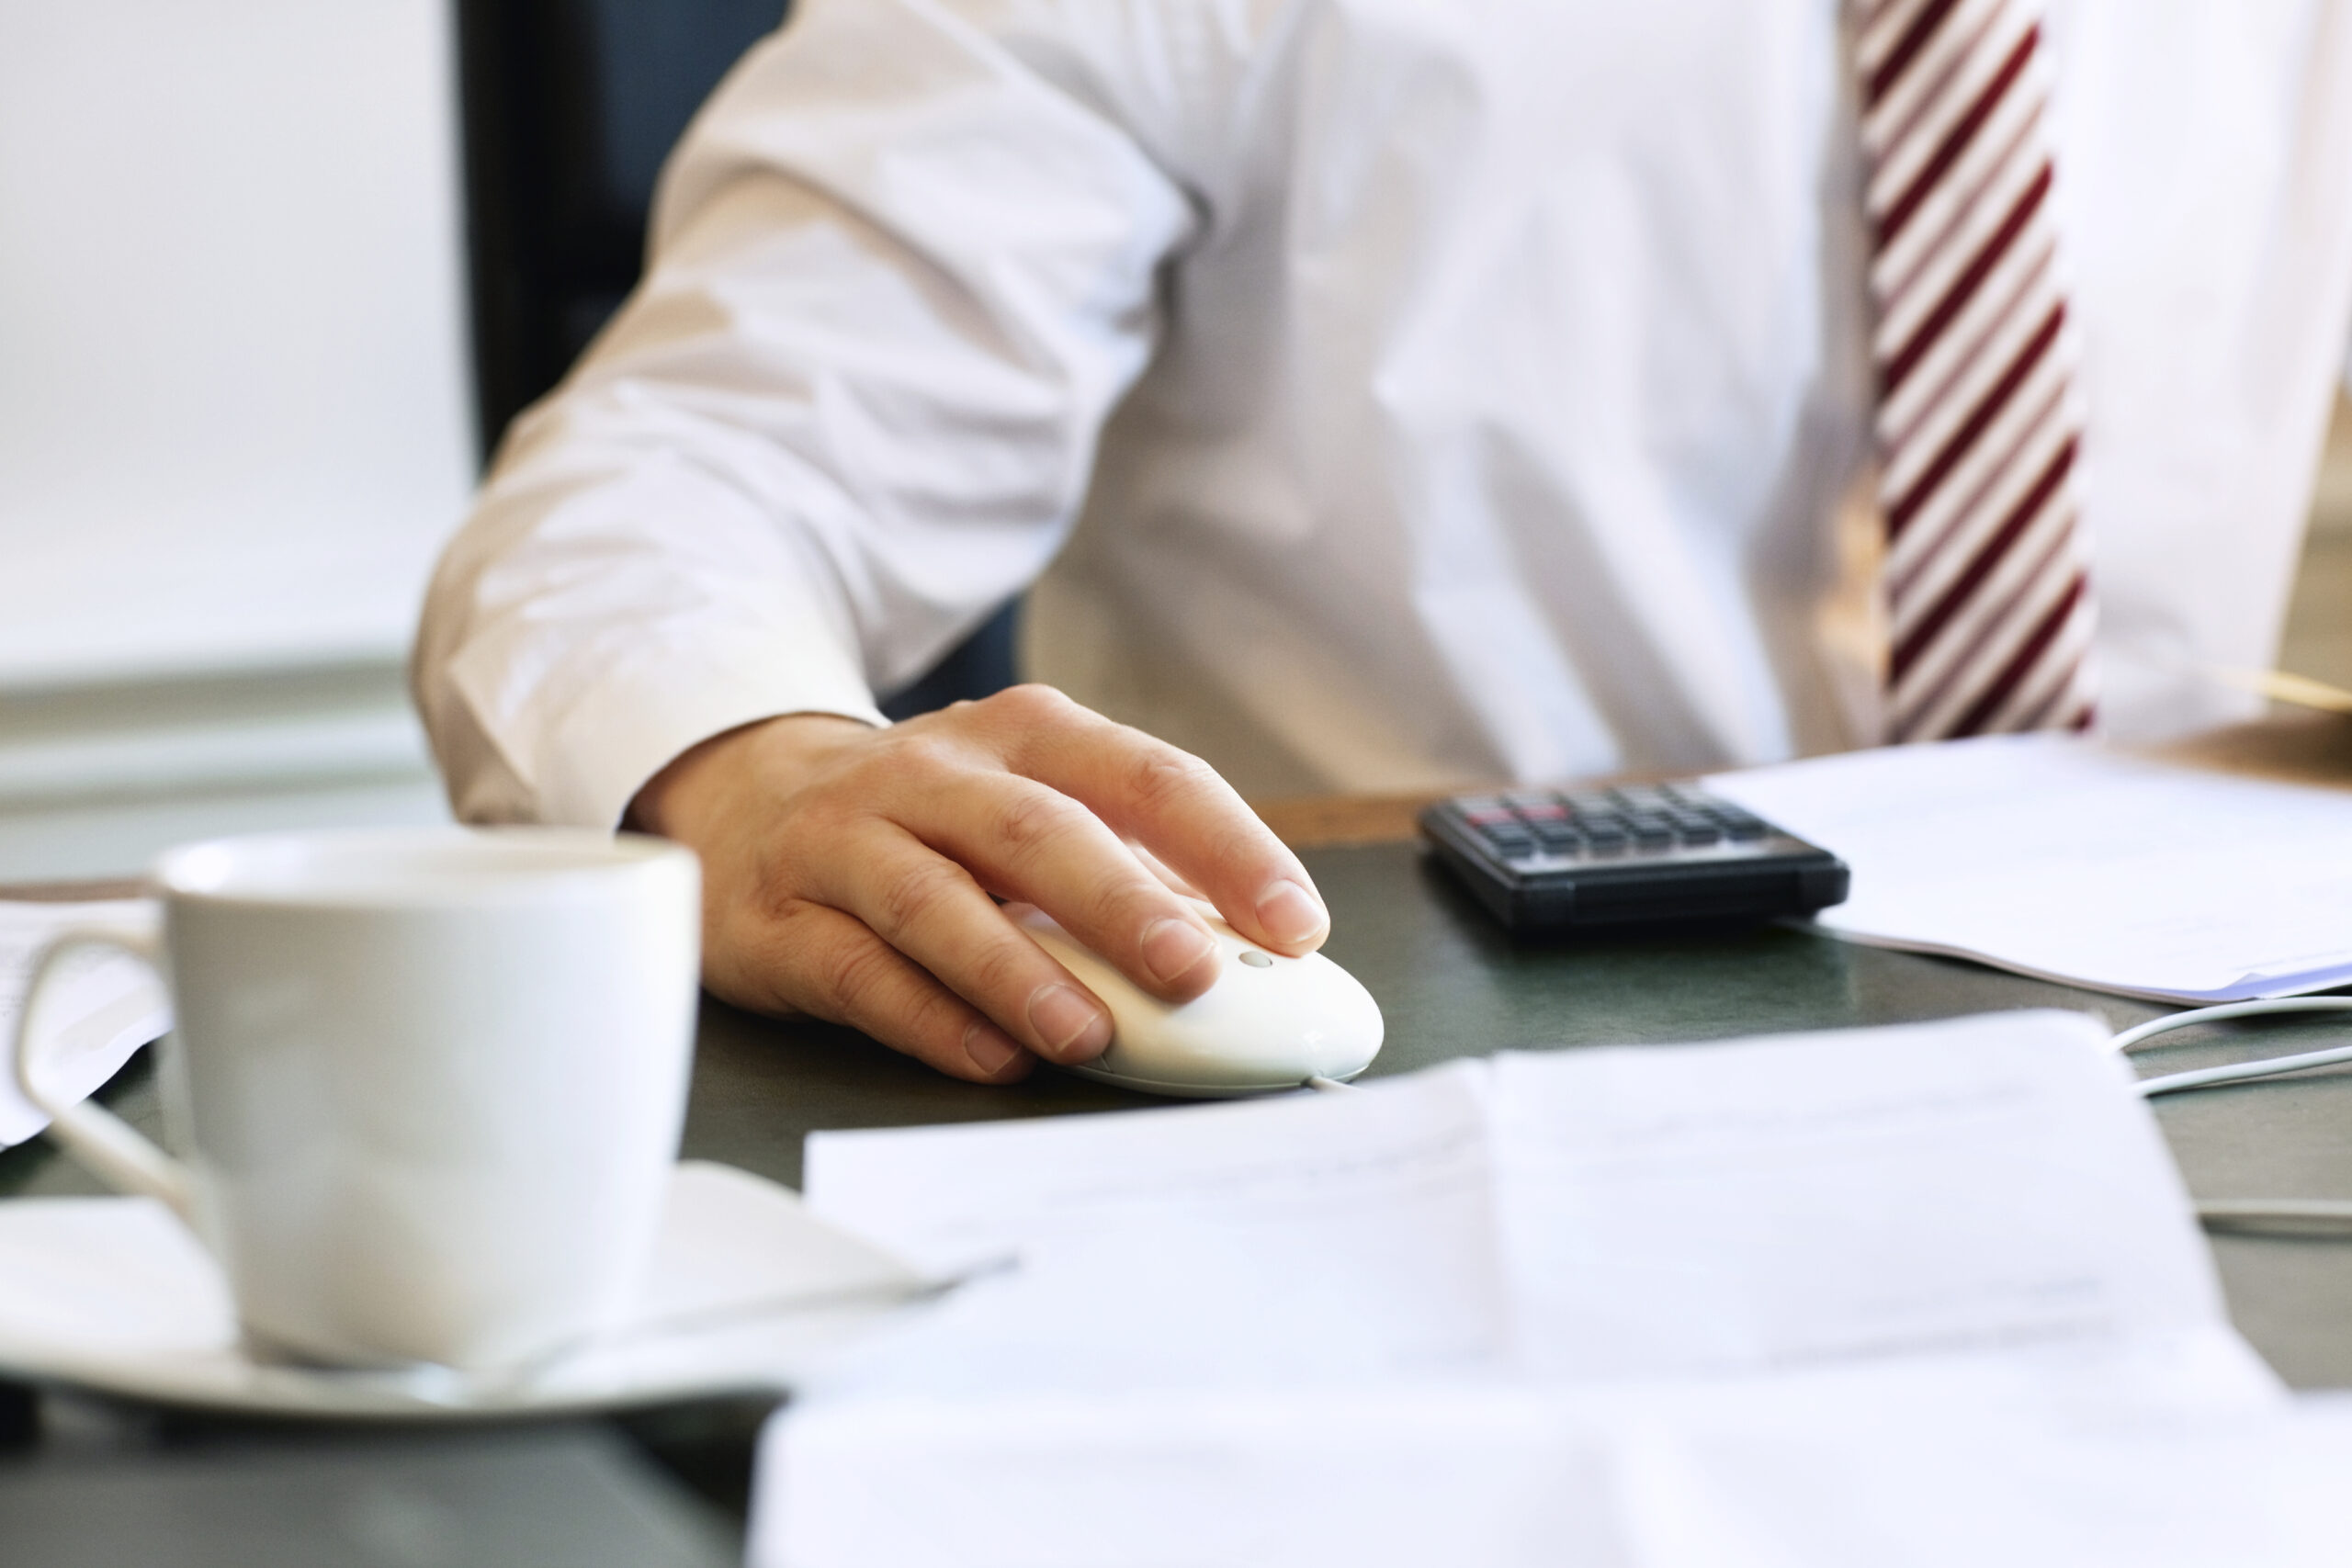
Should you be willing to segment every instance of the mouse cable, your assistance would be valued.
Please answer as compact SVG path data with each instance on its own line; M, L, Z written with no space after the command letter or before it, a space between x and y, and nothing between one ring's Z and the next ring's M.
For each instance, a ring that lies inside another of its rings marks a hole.
M2216 1232L2352 1235L2352 1201L2273 1199L2206 1201L2196 1203L2196 1213L2205 1229Z
M2141 1080L2136 1087L2143 1098L2254 1079L2352 1061L2352 1046L2342 1046L2289 1055L2181 1072ZM2275 1013L2352 1010L2352 997L2300 997L2236 1002L2192 1010L2160 1018L2115 1034L2110 1043L2118 1052L2127 1052L2153 1037L2179 1029L2228 1019Z
M1303 1087L1322 1093L1351 1093L1361 1092L1355 1085L1316 1074L1303 1080Z

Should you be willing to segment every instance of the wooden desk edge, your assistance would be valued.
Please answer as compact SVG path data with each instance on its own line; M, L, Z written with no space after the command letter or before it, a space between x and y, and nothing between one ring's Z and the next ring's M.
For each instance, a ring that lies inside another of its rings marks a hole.
M1254 803L1254 809L1274 834L1294 850L1347 847L1409 840L1417 836L1416 816L1423 807L1453 792L1420 792L1398 795L1313 796Z
M20 902L72 902L124 899L150 897L154 891L153 885L144 878L131 877L12 884L0 884L0 899Z
M2266 718L2206 731L2161 744L2125 748L2164 761L2290 782L2352 787L2352 723L2343 716L2284 708ZM1299 797L1252 803L1263 821L1294 850L1345 847L1411 840L1418 836L1416 818L1421 808L1450 795L1482 786L1465 784L1458 789L1396 794ZM1690 777L1687 771L1623 773L1570 782L1584 788Z

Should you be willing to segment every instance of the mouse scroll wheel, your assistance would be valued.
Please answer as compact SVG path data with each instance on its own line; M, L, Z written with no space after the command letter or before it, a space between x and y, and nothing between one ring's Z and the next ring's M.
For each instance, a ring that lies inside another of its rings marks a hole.
M1246 965L1255 968L1270 968L1273 960L1266 953L1254 950L1244 950L1238 954L1239 962Z

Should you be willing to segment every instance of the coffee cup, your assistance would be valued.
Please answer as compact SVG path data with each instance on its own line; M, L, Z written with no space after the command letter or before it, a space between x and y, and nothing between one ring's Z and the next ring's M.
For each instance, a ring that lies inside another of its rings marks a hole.
M474 1371L516 1365L592 1341L625 1322L654 1238L683 1122L697 997L699 868L688 851L656 840L569 829L443 828L295 833L206 841L169 851L156 867L163 929L89 928L62 933L36 959L15 1043L17 1081L69 1151L112 1186L161 1199L180 1214L220 1262L250 1347L264 1356L343 1365L434 1363ZM126 949L159 968L176 1018L161 1063L169 1156L109 1112L45 1088L40 992L75 953L96 946Z

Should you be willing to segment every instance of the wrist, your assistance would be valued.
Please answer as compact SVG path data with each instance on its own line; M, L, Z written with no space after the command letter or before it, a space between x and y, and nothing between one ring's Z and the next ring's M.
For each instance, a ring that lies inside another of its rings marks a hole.
M695 825L741 784L754 784L763 794L787 791L827 757L876 730L864 721L832 714L804 712L755 721L706 739L678 755L639 788L624 818L625 827L691 843Z

